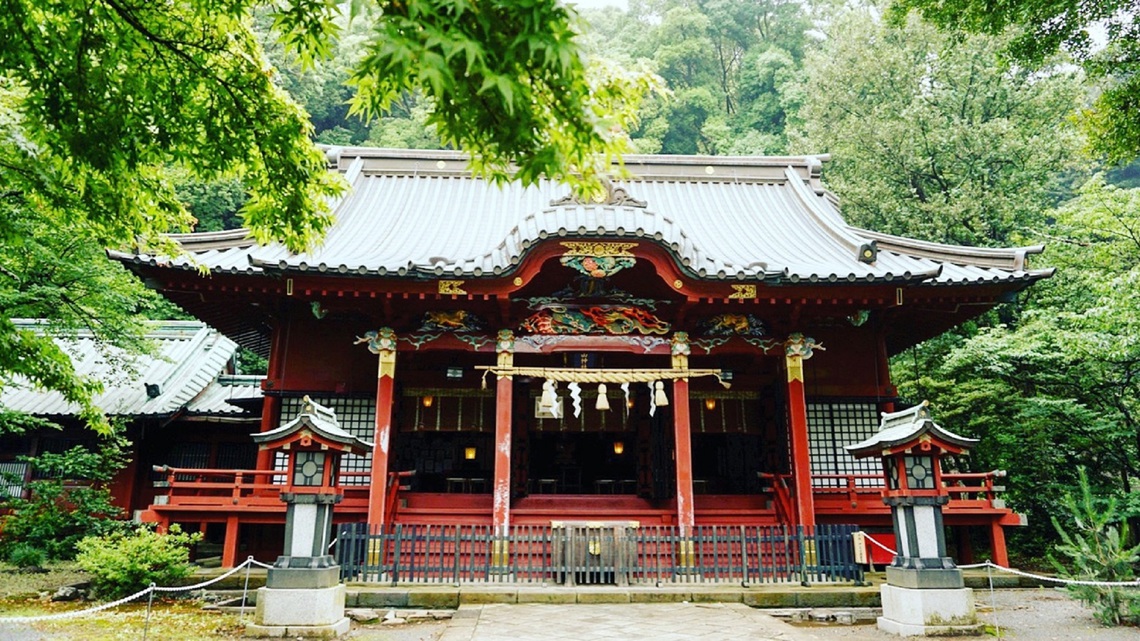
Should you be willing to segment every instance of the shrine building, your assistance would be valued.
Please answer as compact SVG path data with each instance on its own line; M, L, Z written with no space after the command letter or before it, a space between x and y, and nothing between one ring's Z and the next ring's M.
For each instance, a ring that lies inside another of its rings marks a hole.
M1000 249L947 246L859 229L844 223L837 198L822 186L820 157L628 156L630 176L583 200L557 183L493 185L470 174L465 157L454 152L335 148L328 151L330 170L341 172L352 188L333 206L337 221L318 248L297 255L278 243L260 247L242 230L175 235L188 255L176 259L111 251L110 255L191 314L269 359L259 431L268 432L297 417L304 396L334 411L342 429L376 446L370 455L344 455L339 472L345 498L333 511L337 523L486 525L497 531L564 520L627 521L687 530L704 525L853 524L872 532L890 532L890 510L881 500L883 470L877 460L855 460L843 448L873 436L882 413L898 409L888 358L979 315L1052 272L1031 269L1026 258L1042 247ZM281 463L264 450L241 482L198 482L190 471L171 468L168 494L144 511L145 518L163 523L225 524L224 564L231 565L257 528L282 525L286 508L272 492ZM985 528L995 562L1006 563L1003 527L1020 521L994 494L993 474L960 474L955 480L944 523L952 529Z

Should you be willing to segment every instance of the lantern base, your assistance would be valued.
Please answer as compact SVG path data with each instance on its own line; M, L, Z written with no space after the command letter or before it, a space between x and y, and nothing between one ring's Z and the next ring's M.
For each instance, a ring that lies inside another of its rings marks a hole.
M266 586L275 589L322 589L334 587L340 584L340 565L335 565L330 567L314 568L284 567L274 567L269 569L267 573Z
M977 621L973 590L969 588L949 589L919 589L899 587L892 585L881 585L883 616L878 618L878 629L902 636L975 636L983 633L985 627Z
M886 571L886 578L889 585L902 588L921 589L957 589L965 587L961 570L957 568L934 568L916 569L892 566L887 566Z
M246 626L245 636L260 637L281 637L334 638L346 633L349 628L349 621L344 615L346 588L339 584L333 587L316 589L282 589L266 587L258 589L255 623Z

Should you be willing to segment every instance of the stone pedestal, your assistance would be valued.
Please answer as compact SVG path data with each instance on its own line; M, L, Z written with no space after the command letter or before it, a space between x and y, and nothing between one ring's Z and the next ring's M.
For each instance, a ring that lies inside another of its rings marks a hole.
M254 637L280 637L335 638L348 632L350 624L344 614L346 587L338 582L338 566L332 568L314 569L274 568L269 571L267 586L258 590L255 622L247 625L244 635Z
M903 636L973 636L983 633L983 625L977 622L973 591L969 588L915 588L884 584L881 588L883 616L878 619L878 629Z

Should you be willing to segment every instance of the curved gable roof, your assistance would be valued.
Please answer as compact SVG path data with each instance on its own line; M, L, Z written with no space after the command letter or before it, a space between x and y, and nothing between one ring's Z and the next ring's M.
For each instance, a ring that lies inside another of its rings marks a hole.
M454 152L348 148L330 150L330 162L348 178L352 190L335 205L336 222L321 246L297 255L278 244L257 247L243 230L175 236L191 256L169 261L154 256L111 253L124 262L196 269L196 262L222 274L292 271L357 275L478 277L508 273L521 262L529 248L550 237L649 238L672 250L679 264L694 277L760 280L771 282L918 281L939 284L1030 281L1050 275L1052 271L1028 271L1024 257L1042 248L1000 249L962 248L895 237L848 226L819 180L821 162L817 157L741 157L629 156L625 164L634 177L613 183L629 197L603 204L570 200L567 187L548 181L527 188L515 183L497 186L471 176L464 156ZM860 252L871 245L879 250L873 263L860 262Z

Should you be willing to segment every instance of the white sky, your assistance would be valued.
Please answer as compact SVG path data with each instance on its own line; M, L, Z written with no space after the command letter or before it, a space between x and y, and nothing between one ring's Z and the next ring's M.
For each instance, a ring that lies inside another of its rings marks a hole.
M598 8L612 6L625 10L628 8L627 0L565 0L567 4L574 5L580 8Z

